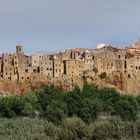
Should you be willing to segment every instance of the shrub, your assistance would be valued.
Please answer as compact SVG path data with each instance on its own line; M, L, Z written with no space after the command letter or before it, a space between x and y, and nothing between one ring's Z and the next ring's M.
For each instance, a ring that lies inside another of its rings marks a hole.
M105 79L107 76L106 72L102 72L99 76L101 79Z
M79 118L74 117L72 118L67 118L67 119L63 121L58 134L58 139L61 140L90 140L92 135L92 132L89 126L88 126Z

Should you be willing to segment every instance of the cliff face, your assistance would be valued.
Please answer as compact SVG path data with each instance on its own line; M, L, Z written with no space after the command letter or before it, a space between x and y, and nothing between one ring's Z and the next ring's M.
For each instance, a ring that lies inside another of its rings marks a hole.
M137 84L134 84L134 81L129 81L126 77L126 76L119 72L114 72L111 74L107 75L105 74L102 76L101 77L102 73L96 73L93 71L86 71L86 72L83 77L73 77L72 79L70 78L64 77L66 78L53 78L46 80L36 80L23 82L14 82L2 80L0 82L0 96L8 96L16 94L24 94L28 92L34 91L42 87L53 84L57 86L62 90L69 90L67 91L73 90L75 85L79 85L80 89L81 87L82 89L84 82L88 82L88 83L97 85L101 87L109 87L114 88L119 91L119 92L124 94L124 93L136 95L140 94L137 91ZM130 91L132 92L129 92Z

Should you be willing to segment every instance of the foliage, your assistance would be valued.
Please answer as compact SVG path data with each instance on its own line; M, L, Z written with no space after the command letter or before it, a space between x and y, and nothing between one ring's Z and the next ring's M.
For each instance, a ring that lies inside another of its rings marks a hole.
M117 117L113 117L113 118L98 120L92 127L94 128L93 135L92 139L95 140L116 140L120 139L118 140L132 139L136 139L136 140L140 139L140 131L139 133L140 125L140 121L138 120L135 122L129 121L125 121L125 122L121 120L121 119Z
M89 126L84 123L80 118L72 117L74 118L68 118L62 122L62 124L59 130L58 137L59 140L87 140L91 139L92 133L92 131Z
M99 76L101 79L105 79L107 76L106 72L102 72Z
M140 137L140 96L135 97L128 95L122 95L118 93L115 89L109 88L101 88L95 85L86 84L85 82L82 90L76 85L73 91L67 92L59 89L53 85L45 87L36 92L28 93L22 96L18 95L9 97L0 98L0 139L18 139L26 134L25 139L30 139L31 136L34 139L48 139L57 140L61 139L72 140L85 139L100 140L113 140L118 139L122 140L129 139L139 139ZM21 117L21 124L19 123L20 121L19 117ZM25 127L28 127L26 132ZM30 118L23 118L28 117Z
M95 67L94 66L93 70L95 73L96 75L98 73L98 69Z

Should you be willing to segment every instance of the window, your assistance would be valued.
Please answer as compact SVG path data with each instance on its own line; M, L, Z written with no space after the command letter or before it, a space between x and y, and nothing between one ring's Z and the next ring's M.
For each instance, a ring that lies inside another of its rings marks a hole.
M127 69L127 62L126 60L124 65L125 69Z
M35 69L33 69L33 73L36 73L38 71Z
M128 76L129 80L131 77L129 73Z
M21 48L19 48L19 51L21 51Z
M28 73L28 69L25 69L25 73Z

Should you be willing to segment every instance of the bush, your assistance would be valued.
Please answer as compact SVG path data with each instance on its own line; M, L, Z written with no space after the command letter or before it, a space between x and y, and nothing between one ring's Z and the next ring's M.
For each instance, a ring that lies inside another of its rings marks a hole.
M95 74L98 73L98 69L94 67L93 70L95 73Z
M101 79L105 79L107 76L106 72L102 72L99 76Z
M90 140L92 135L92 131L89 126L84 123L80 118L72 117L74 118L67 118L67 119L63 121L58 134L58 139L61 140Z
M36 139L40 139L44 140L47 139L47 135L45 133L44 121L42 120L27 118L23 118L9 119L5 119L1 118L0 121L0 139L3 140L20 140L18 139L23 140Z
M124 122L119 118L114 117L112 118L102 120L98 120L92 127L94 129L93 134L93 135L92 139L95 140L116 140L121 139L119 140L126 139L130 139L130 138L134 139L137 138L135 139L140 139L140 135L139 131L140 127L140 121L134 122L127 122L129 121Z

